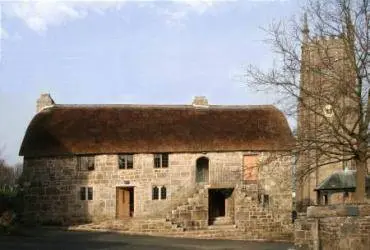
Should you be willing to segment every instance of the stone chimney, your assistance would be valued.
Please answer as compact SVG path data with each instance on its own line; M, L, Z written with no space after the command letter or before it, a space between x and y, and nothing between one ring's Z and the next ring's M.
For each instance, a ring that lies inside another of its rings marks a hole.
M195 107L209 107L208 101L206 97L204 96L195 96L193 100L192 105Z
M53 106L55 103L53 99L51 97L49 93L42 93L37 101L37 107L36 105L37 112L39 112L45 108L48 107Z

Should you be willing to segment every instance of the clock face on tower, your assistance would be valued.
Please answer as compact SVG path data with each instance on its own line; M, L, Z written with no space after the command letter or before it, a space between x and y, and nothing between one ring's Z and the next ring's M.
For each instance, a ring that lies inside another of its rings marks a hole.
M332 117L334 114L332 106L333 105L327 104L323 107L323 112L326 117Z

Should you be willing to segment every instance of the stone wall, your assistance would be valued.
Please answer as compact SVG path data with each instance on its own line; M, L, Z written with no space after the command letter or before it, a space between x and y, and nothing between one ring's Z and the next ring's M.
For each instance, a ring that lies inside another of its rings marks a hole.
M291 157L284 154L262 153L259 158L259 181L255 184L246 184L239 187L235 190L235 195L236 199L235 206L235 219L237 226L245 231L251 239L269 239L274 240L279 239L292 240L293 226L291 219L292 207L292 171L290 166L291 162ZM264 201L266 195L269 197Z
M294 239L295 245L301 249L313 249L313 245L314 241L312 232L315 232L316 228L315 227L317 226L314 218L307 218L306 213L299 213L297 218L294 223Z
M351 249L362 250L368 249L370 242L370 204L358 205L340 204L342 205L318 206L312 206L307 209L307 217L304 216L297 219L295 223L295 244L298 249L327 250L347 250Z
M291 158L280 154L260 153L259 182L250 186L242 184L243 160L244 152L211 152L204 154L192 154L188 153L176 154L169 154L169 168L154 168L154 159L153 154L134 154L133 159L134 164L133 169L119 169L118 159L117 155L98 155L94 157L95 166L94 170L79 170L78 165L78 156L32 159L27 157L24 161L24 178L30 185L26 188L24 217L45 223L61 223L66 224L93 221L112 220L116 218L116 187L134 187L134 218L165 218L175 210L176 221L186 228L195 229L208 227L208 188L229 188L233 189L232 199L227 200L227 214L236 225L243 230L252 234L254 238L272 237L274 231L287 234L292 233L291 224L292 201L291 196ZM203 155L209 159L209 183L200 187L196 183L196 160ZM165 186L167 190L167 198L163 200L152 200L152 186ZM93 187L93 200L80 200L80 187ZM261 202L262 195L269 195L268 204ZM198 195L201 189L203 195Z

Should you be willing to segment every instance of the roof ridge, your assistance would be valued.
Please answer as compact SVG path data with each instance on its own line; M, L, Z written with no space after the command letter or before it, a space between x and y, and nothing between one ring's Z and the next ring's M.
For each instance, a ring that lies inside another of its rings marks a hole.
M184 108L201 109L198 107L194 107L193 105L185 104L56 104L51 107L52 108L117 108L172 108ZM211 108L212 109L249 109L266 108L270 109L271 108L275 109L277 108L273 105L256 105L250 104L252 105L208 105L207 109Z

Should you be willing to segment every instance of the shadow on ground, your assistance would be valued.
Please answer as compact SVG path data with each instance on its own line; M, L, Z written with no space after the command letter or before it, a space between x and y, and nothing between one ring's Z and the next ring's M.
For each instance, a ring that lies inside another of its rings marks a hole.
M125 235L116 233L100 232L78 232L50 229L39 228L35 229L30 229L20 235L0 236L0 249L9 250L15 249L24 250L47 250L51 249L56 250L82 250L84 249L99 250L107 249L112 250L120 250L124 249L142 250L146 249L151 250L208 250L235 250L239 249L248 250L286 250L292 248L292 244L286 243L247 242L245 241L216 240L183 239L145 236L139 236Z

